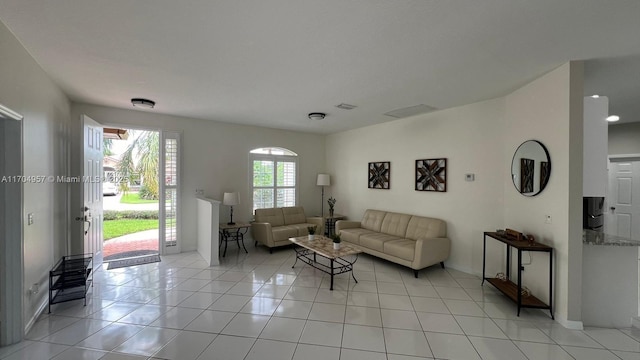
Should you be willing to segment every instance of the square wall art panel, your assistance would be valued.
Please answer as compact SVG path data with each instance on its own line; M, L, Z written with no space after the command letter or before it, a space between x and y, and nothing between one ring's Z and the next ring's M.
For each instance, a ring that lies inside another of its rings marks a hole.
M370 162L368 165L368 188L377 189L390 189L390 162Z
M416 160L415 180L416 178L415 189L417 191L429 191L446 192L446 172L447 158L441 158L439 159L428 159Z

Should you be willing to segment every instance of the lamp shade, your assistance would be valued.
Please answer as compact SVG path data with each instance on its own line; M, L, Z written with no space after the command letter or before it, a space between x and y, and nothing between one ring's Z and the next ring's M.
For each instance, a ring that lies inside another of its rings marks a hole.
M223 201L223 205L227 205L232 206L240 204L239 199L239 193L237 192L233 192L229 193L225 192L224 194Z
M330 175L328 174L318 174L317 177L317 186L330 186Z

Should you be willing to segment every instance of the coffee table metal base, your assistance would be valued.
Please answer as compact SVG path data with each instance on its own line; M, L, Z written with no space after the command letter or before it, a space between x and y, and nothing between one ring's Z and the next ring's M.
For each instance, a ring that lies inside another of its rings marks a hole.
M295 246L294 249L296 253L296 261L292 267L293 269L299 260L316 269L330 275L330 290L333 290L334 276L347 272L351 272L352 277L357 284L358 282L353 273L353 266L358 258L358 254L355 254L355 258L352 262L346 259L338 257L334 259L323 256L309 249ZM330 264L328 265L316 261L317 257L315 256L320 256L328 260Z

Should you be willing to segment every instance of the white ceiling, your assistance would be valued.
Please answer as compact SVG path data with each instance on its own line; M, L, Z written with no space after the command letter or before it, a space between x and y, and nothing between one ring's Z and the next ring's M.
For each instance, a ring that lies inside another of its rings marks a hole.
M569 60L614 58L640 54L640 1L630 0L204 0L0 0L0 20L13 32L31 54L74 101L131 109L131 97L144 97L157 101L155 112L220 121L322 133L330 133L393 120L383 113L421 103L441 109L501 96ZM327 119L316 123L307 118L308 112L327 112ZM350 112L333 107L343 102L359 106Z

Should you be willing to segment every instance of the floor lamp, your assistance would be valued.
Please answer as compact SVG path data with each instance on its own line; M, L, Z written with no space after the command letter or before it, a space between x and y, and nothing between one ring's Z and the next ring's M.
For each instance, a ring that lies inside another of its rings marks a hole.
M330 186L330 175L326 174L318 174L317 177L317 186L321 186L322 188L322 195L321 216L324 216L324 187L326 186Z

